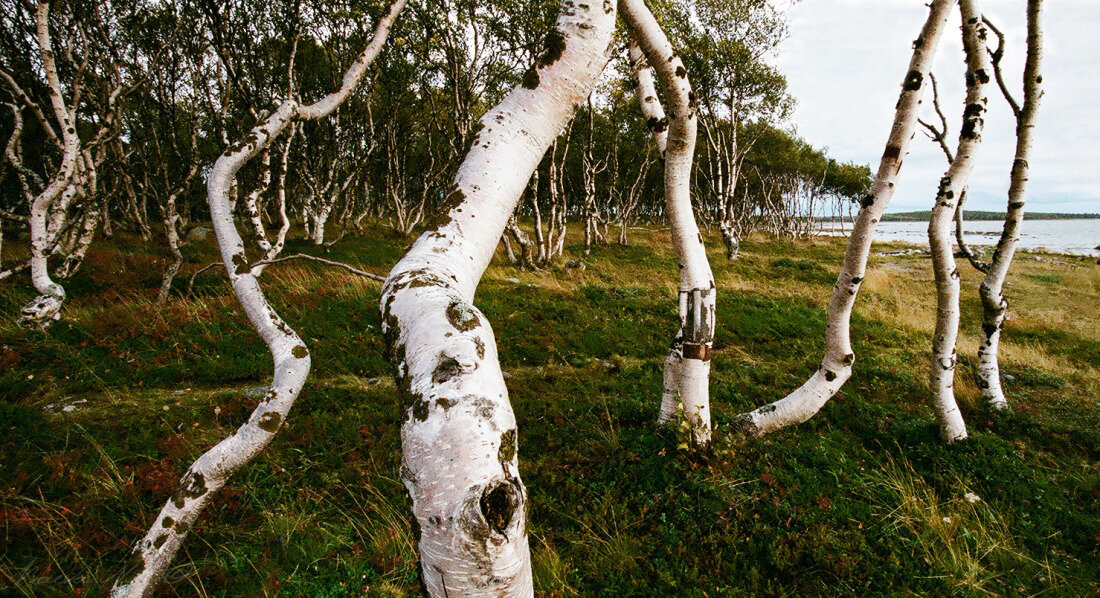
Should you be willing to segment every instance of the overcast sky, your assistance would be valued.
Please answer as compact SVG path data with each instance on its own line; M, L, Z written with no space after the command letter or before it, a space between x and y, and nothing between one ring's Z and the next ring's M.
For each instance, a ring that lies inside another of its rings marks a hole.
M801 137L840 160L868 164L876 170L893 117L894 108L911 53L911 46L928 14L924 0L804 0L790 10L791 31L776 60L798 102L792 121ZM1100 0L1053 0L1043 3L1046 50L1042 67L1045 92L1039 112L1028 193L1029 211L1100 212L1100 55L1094 34L1100 23ZM990 87L990 109L978 162L971 179L968 209L1003 211L1014 147L1014 118L994 84ZM939 178L947 167L940 148L920 134L914 139L888 212L930 209ZM964 67L958 11L954 13L933 66L950 129L952 149L957 142L964 92ZM1023 0L985 0L981 4L986 15L1006 34L1005 76L1009 87L1020 102L1026 25ZM935 121L927 95L922 118Z

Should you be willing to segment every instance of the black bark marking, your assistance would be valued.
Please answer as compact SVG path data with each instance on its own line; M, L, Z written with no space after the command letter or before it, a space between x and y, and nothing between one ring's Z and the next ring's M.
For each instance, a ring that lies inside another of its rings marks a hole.
M446 316L451 325L460 332L468 332L480 326L480 319L477 313L472 306L461 300L454 300L448 306L446 310Z
M248 274L251 270L244 252L239 252L232 255L231 260L235 268L234 272L238 275Z
M513 483L505 480L487 489L480 499L480 504L482 515L492 531L504 535L515 513L520 505L520 493Z
M830 370L825 370L825 379L830 382L835 380L837 377L836 373Z
M306 358L309 354L308 349L303 345L298 345L293 348L291 352L294 357L299 359Z
M282 422L282 416L276 412L267 412L261 416L257 424L260 429L270 433L275 433L278 429Z
M436 405L441 407L445 411L452 407L458 403L457 399L440 398L436 400Z
M460 189L456 189L448 195L428 227L428 231L437 231L450 223L453 219L451 212L463 203L466 199L466 194Z
M485 355L485 344L483 340L478 337L474 337L475 348L477 355L479 359L483 359Z
M731 421L729 427L731 434L737 434L745 436L757 436L759 433L759 427L754 423L751 414L740 414Z
M685 68L681 65L682 66L678 66L675 72L675 75L680 78L685 78L687 74Z
M976 139L980 137L979 126L982 122L981 115L985 111L985 107L979 103L971 103L965 107L963 117L964 121L960 135L966 139Z
M855 357L853 353L848 353L850 354L846 354L842 360L842 363L849 366L853 364Z
M174 524L174 520L170 517L166 516L162 521L161 526L169 530Z
M527 89L533 89L537 88L540 82L540 77L537 71L537 67L533 65L524 72L522 82L522 86Z
M189 472L181 481L171 495L171 501L177 509L182 509L186 500L199 498L207 492L204 476L201 472Z
M419 400L413 407L412 412L412 416L419 421L425 421L428 417L430 405L429 401Z
M510 464L514 459L516 455L517 433L516 429L512 429L504 432L501 437L501 441L498 453L498 459L501 464Z
M486 420L491 420L495 411L495 405L490 401L482 397L476 397L472 402L475 407L474 415Z
M903 90L908 91L914 91L920 89L923 79L923 74L916 70L911 70L906 76L903 83Z
M168 533L162 533L156 537L156 538L153 542L153 548L157 549L161 548L168 539Z
M650 117L647 121L647 128L651 131L658 133L665 131L668 127L668 117L659 119L656 117Z
M432 377L433 383L438 384L442 384L463 373L463 366L454 358L443 353L440 353L438 362Z
M883 155L884 159L899 159L901 152L901 147L894 145L890 145L885 148Z
M861 208L869 208L874 204L875 198L873 194L868 194L860 201Z

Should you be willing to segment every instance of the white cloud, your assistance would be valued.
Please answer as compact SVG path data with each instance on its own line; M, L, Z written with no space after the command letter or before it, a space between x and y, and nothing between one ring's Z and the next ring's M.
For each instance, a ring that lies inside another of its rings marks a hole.
M899 88L910 58L911 46L928 12L921 0L806 0L791 9L791 36L783 46L777 61L799 103L792 120L801 135L815 146L827 146L834 157L877 166L892 119ZM1096 0L1062 0L1045 4L1044 19L1046 50L1043 66L1045 94L1041 104L1035 136L1028 200L1033 211L1100 211L1100 145L1095 142L1100 129L1100 110L1095 109L1100 93L1100 56L1091 34L1100 23ZM992 87L983 149L971 181L969 209L1003 210L1014 146L1014 118L997 90ZM928 209L947 163L934 143L918 135L912 145L889 211ZM964 66L957 11L950 22L934 66L954 144L961 118ZM1023 0L996 0L983 3L986 15L1006 34L1005 79L1019 99L1026 29ZM929 99L925 99L925 120L934 118Z

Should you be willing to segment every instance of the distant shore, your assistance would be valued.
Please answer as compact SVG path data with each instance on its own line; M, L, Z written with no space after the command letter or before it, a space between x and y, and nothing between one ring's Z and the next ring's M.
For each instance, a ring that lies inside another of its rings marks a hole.
M1025 212L1024 220L1068 220L1091 219L1100 219L1100 213L1053 213L1037 212L1031 213ZM887 213L882 216L881 221L890 222L928 221L931 215L930 211L911 211L913 212ZM1005 217L1005 212L976 211L968 211L964 209L964 220L971 221L1003 221Z

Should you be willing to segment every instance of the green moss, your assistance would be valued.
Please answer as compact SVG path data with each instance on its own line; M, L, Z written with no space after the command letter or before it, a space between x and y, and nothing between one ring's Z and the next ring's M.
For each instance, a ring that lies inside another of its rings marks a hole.
M811 421L760 440L733 435L740 413L778 401L814 372L820 363L827 302L843 251L843 241L786 242L746 238L738 262L725 262L717 235L706 238L719 288L711 390L716 439L710 452L688 455L676 450L675 435L655 430L664 356L677 326L676 258L665 233L631 233L631 247L594 247L585 272L568 269L525 272L494 262L475 300L496 340L523 446L514 429L502 430L496 460L518 459L531 507L530 540L542 594L624 596L900 594L1094 594L1100 587L1096 532L1100 527L1100 416L1087 374L1100 367L1100 343L1084 332L1014 318L1003 338L1057 358L1042 363L1005 363L1012 414L977 412L961 400L972 438L954 447L943 446L927 401L925 361L931 335L881 319L893 299L871 283L886 271L878 261L909 269L927 263L913 258L874 258L852 322L853 376ZM73 280L65 320L47 332L31 334L0 321L0 514L0 592L59 597L72 592L51 575L83 580L85 595L104 594L117 572L137 573L143 564L130 550L166 499L196 495L207 485L190 478L173 493L172 484L206 448L231 435L261 399L243 391L271 383L271 354L249 326L220 272L196 280L197 299L153 306L161 255L122 234L94 246L84 270ZM407 416L469 407L492 418L492 403L480 397L417 397L384 359L378 284L339 276L320 265L297 263L264 273L271 304L309 344L315 367L287 422L265 451L212 496L176 563L195 573L173 589L200 587L209 595L416 593L419 567L401 472L401 425ZM1052 310L1074 297L1097 298L1080 271L1064 267L1046 279L1038 266L1013 279L1013 310L1025 315L1024 295L1036 294ZM384 274L409 242L370 224L366 237L347 235L329 257ZM930 492L942 514L966 522L946 541L908 513L890 475ZM977 556L971 581L935 558L949 549ZM0 308L14 313L33 293L21 285L0 286ZM963 304L964 334L979 333L981 305L969 298ZM213 246L188 248L188 268L218 259ZM487 342L488 329L456 311L454 320ZM1007 549L989 548L980 534L1000 529ZM70 413L45 405L87 398ZM960 355L960 381L972 374L973 360ZM287 252L310 251L309 240L292 239ZM972 509L962 499L964 488L982 498ZM186 532L178 521L163 519L163 531Z

